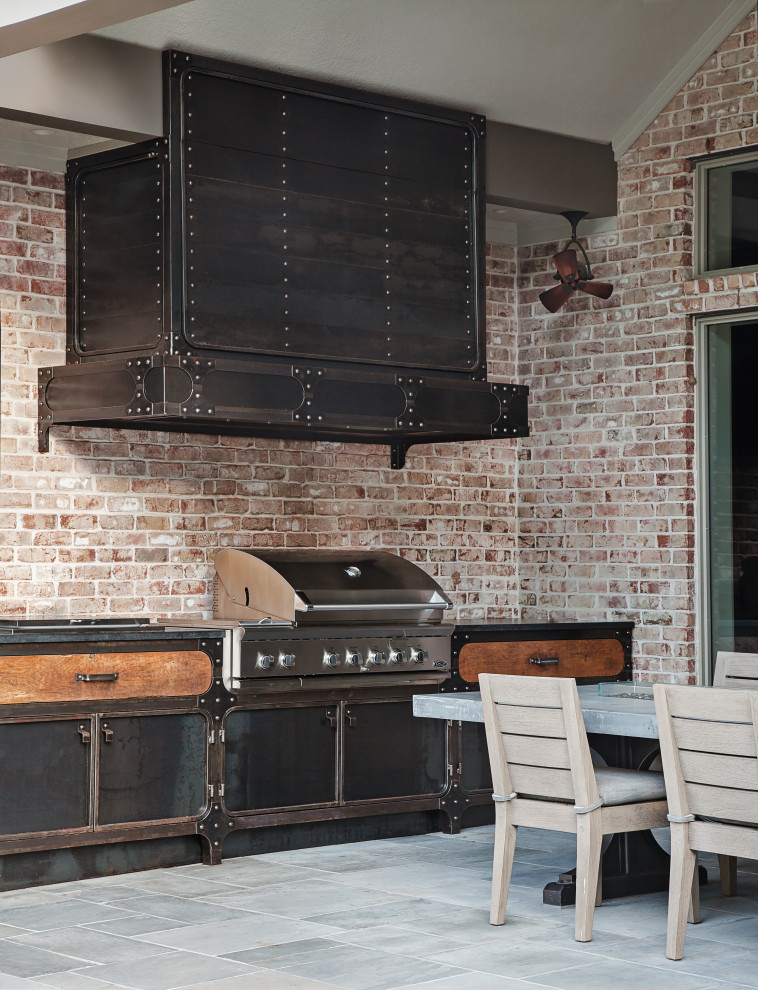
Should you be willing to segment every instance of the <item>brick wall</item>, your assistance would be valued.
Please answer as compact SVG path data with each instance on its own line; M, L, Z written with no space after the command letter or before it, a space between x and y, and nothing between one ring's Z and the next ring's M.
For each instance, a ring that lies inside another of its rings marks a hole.
M755 274L692 280L693 172L688 156L758 143L755 15L750 14L619 161L618 232L589 237L589 254L595 276L614 283L615 294L606 302L576 295L556 316L547 316L536 295L552 283L550 257L562 244L546 244L519 249L519 380L532 386L531 437L519 447L519 579L522 596L535 595L537 605L522 609L523 618L619 617L635 620L635 667L646 676L664 672L690 679L695 672L695 534L693 314L756 306L758 294Z
M53 431L51 454L36 454L35 365L63 363L61 178L17 169L0 170L0 321L2 325L2 500L0 508L2 613L209 613L210 560L217 546L384 546L417 560L453 593L461 619L509 617L519 612L525 619L632 618L635 622L635 665L641 673L692 677L695 663L693 314L758 305L758 276L692 279L693 172L687 156L758 143L755 16L749 16L620 160L618 230L589 237L589 254L597 277L614 282L615 294L606 302L575 295L559 314L550 317L536 299L552 283L549 258L563 242L518 249L490 246L487 262L488 351L492 378L529 383L532 435L529 440L414 447L403 472L390 471L386 450L369 446L202 437L102 430Z
M380 546L416 560L452 594L462 619L513 615L516 605L514 500L515 440L413 447L405 471L391 471L387 447L226 438L86 428L53 428L49 455L36 452L36 366L64 363L64 220L61 176L0 167L0 324L2 335L2 490L0 494L0 615L211 614L212 554L221 546L343 547ZM487 255L489 345L492 378L512 381L515 374L515 250L495 245Z

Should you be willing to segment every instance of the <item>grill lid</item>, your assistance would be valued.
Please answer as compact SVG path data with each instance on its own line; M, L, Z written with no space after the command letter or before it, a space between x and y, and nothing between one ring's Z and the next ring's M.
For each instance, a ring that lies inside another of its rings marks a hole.
M434 580L415 564L386 551L340 550L255 550L223 549L215 556L214 617L254 621L289 621L299 626L354 623L394 623L438 624L443 612L454 606Z

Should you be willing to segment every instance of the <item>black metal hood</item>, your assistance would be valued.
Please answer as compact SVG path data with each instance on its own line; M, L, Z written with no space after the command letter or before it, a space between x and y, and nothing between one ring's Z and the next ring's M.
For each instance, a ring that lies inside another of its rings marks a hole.
M67 174L67 364L40 370L39 449L47 450L49 428L59 423L390 444L394 466L402 466L406 449L413 443L527 435L526 387L486 382L484 307L484 117L262 72L177 52L166 52L165 59L166 138L70 162Z

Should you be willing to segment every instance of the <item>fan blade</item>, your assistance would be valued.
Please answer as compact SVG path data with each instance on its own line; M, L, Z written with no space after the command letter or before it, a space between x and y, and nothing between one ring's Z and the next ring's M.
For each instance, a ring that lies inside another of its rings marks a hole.
M576 278L579 271L576 251L572 249L568 249L555 255L552 259L562 280L567 280L572 277Z
M542 292L538 297L547 310L553 313L559 309L569 297L572 291L566 284L561 284Z
M604 299L608 299L611 295L613 291L613 286L609 283L591 281L582 281L578 282L576 287L580 290L594 296Z

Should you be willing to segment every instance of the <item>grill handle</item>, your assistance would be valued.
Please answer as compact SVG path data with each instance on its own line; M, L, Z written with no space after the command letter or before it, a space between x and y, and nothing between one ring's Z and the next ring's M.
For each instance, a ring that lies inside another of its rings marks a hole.
M454 607L451 601L440 602L386 603L367 602L356 604L341 604L337 603L324 605L307 604L306 611L311 612L327 611L331 612L354 611L386 611L405 610L418 612L430 609L437 610L449 610ZM298 593L301 598L303 593Z

